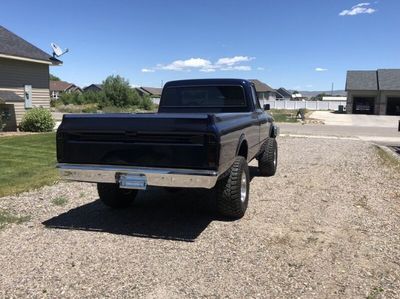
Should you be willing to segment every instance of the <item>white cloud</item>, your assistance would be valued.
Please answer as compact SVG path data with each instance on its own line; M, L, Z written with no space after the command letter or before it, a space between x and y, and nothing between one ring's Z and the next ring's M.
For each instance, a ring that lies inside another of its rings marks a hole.
M140 70L142 71L140 72L147 73L151 73L156 71L153 69L144 68Z
M234 65L233 70L244 71L250 71L252 70L251 66L244 65L242 66L235 66Z
M266 69L263 67L257 67L257 70L262 71Z
M202 72L215 72L216 71L215 68L203 68L198 71Z
M157 64L156 67L150 68L143 68L141 72L153 72L156 70L181 71L186 71L197 70L201 72L205 72L228 71L248 71L252 70L252 67L248 65L240 65L244 62L248 62L255 59L255 57L243 56L235 56L231 57L225 57L219 58L214 64L209 60L201 58L191 58L184 60L176 60L166 65L162 64ZM264 68L259 67L258 70L264 70Z
M167 65L159 67L164 70L172 70L177 71L188 70L194 68L202 69L203 68L207 68L211 66L211 62L208 60L200 58L189 58L191 59L183 60L177 60Z
M226 57L218 59L218 60L216 63L216 65L225 65L232 66L238 63L251 61L252 59L253 61L254 57L242 56L236 56L232 57Z
M347 10L344 10L338 14L341 16L354 16L360 14L371 14L377 11L373 8L369 7L371 4L366 2L364 3L360 3L356 5L354 5L351 9Z
M314 69L316 70L314 71L321 72L328 71L328 69L319 67L318 67Z

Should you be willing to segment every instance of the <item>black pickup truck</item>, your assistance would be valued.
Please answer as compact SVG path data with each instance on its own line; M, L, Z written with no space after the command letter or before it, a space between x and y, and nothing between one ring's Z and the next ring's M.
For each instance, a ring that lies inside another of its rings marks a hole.
M106 205L113 207L125 207L131 204L140 189L144 190L149 186L160 186L168 188L204 188L213 189L216 196L218 210L221 214L233 218L239 218L243 216L247 208L249 197L249 184L250 180L248 163L256 157L261 175L270 176L275 174L277 166L277 142L278 128L269 114L265 113L268 107L261 107L253 84L247 80L237 79L200 79L168 82L163 88L158 113L138 114L83 114L65 115L57 133L57 166L63 178L70 180L97 183L99 196Z

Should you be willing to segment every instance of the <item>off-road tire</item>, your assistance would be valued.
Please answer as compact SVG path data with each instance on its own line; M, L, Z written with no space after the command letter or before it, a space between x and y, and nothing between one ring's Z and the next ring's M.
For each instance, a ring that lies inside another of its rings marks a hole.
M258 163L259 171L262 176L271 176L275 175L277 169L278 155L278 147L277 142L275 138L268 138L266 142L262 145L262 149L259 155L258 159Z
M248 205L250 178L248 165L246 160L244 157L238 156L229 170L222 177L217 183L216 192L217 197L216 200L218 212L223 216L233 219L239 219L243 217L246 211ZM243 201L241 194L242 176L245 176L246 180L246 195Z
M98 183L97 186L99 196L101 201L107 206L114 208L125 208L131 206L138 192L137 190L125 189L121 189L117 184L107 183Z

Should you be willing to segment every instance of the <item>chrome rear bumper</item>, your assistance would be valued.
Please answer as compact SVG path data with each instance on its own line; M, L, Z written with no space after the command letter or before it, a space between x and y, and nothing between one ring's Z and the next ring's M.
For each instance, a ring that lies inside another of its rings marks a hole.
M146 189L146 185L153 186L173 187L196 188L205 188L210 189L214 187L218 178L218 172L209 170L178 169L156 168L131 167L127 166L101 165L79 164L69 164L59 163L56 167L58 168L63 179L77 181L99 183L115 183L119 184L121 188L134 189Z

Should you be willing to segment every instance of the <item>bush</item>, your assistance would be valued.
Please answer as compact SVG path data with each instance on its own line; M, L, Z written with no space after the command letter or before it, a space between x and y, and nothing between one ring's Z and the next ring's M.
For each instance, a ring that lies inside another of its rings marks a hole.
M147 110L152 110L156 107L155 106L150 97L148 96L143 96L141 100L140 107L141 108Z
M129 84L129 81L120 76L111 76L107 77L105 81L103 81L103 90L106 98L106 102L102 104L105 106L127 107L132 106L139 106L141 102L141 99L139 95L136 90L132 89Z
M52 131L55 125L55 122L49 110L44 108L33 108L26 113L23 118L21 122L19 127L21 131L30 132L48 132Z

